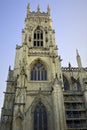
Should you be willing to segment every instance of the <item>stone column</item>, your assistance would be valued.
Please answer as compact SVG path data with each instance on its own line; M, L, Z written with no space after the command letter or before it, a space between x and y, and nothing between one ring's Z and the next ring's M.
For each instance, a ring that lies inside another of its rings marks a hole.
M58 101L59 111L60 125L60 130L66 130L66 122L65 113L64 100L63 95L62 86L59 86L58 89Z
M53 100L53 105L54 119L54 126L55 130L60 130L60 125L59 112L58 99L58 93L57 95L58 89L58 85L54 85L56 86L53 86L53 90L52 94Z
M56 78L55 80L54 78L53 92L52 93L53 99L53 103L54 107L53 105L54 111L54 120L55 130L66 130L66 126L65 113L64 104L63 95L61 82L58 80L58 78Z

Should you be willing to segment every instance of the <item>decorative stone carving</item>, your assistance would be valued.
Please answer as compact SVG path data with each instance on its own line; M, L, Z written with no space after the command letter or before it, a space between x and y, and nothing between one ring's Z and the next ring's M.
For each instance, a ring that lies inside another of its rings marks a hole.
M16 93L16 103L25 103L25 101L26 93L25 88L17 88Z
M18 85L19 86L24 87L25 85L25 81L27 77L26 72L26 67L27 63L26 62L24 58L21 63L21 60L19 66L20 64L20 72L17 83Z

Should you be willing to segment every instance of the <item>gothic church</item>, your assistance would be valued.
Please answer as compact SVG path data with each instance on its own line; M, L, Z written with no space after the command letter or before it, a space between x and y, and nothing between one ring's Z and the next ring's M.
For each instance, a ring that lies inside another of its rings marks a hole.
M71 67L70 62L68 67L61 67L61 58L58 54L58 50L57 46L55 42L55 30L52 29L52 20L50 14L50 7L48 6L46 12L41 12L39 5L36 12L30 10L30 4L27 8L27 13L25 21L25 26L22 32L22 45L16 45L16 53L14 67L13 71L10 66L8 72L6 92L4 94L4 102L1 115L1 126L0 130L87 130L87 68L83 68L82 65L80 56L77 49L77 57L76 55L78 67Z

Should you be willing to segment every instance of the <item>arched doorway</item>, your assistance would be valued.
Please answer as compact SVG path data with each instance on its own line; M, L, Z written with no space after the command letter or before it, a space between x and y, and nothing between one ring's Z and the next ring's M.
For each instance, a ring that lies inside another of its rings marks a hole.
M40 102L36 105L34 113L34 130L47 130L47 114L45 106Z

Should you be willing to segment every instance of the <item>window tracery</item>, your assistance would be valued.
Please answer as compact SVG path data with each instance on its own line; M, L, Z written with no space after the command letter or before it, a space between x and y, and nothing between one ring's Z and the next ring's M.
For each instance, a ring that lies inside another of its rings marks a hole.
M36 30L34 32L34 41L33 46L36 47L42 47L43 45L43 32L40 28L39 25Z
M70 90L70 87L67 79L64 75L63 77L64 87L65 92L66 91Z
M47 130L47 114L45 106L40 102L39 102L36 107L34 113L34 130Z
M37 62L33 67L31 71L31 80L47 80L47 72L44 66L44 65L39 62Z

